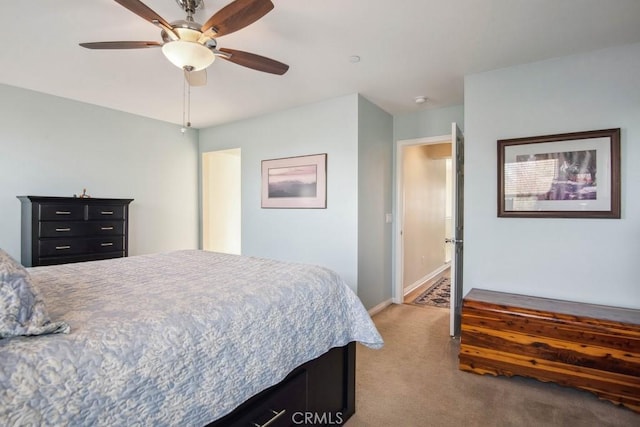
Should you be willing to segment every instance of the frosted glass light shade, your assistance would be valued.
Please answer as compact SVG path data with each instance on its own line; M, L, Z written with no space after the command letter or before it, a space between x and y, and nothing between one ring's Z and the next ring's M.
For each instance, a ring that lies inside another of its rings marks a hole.
M182 70L186 67L193 67L193 71L202 70L212 64L215 59L215 55L211 50L199 43L190 41L180 40L164 43L162 50L167 59Z

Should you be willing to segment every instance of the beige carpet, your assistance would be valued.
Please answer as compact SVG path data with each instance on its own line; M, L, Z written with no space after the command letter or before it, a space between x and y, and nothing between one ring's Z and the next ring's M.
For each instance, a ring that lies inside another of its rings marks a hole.
M385 341L385 346L380 350L371 350L359 344L357 349L356 414L344 425L348 427L368 426L373 427L411 426L430 427L518 426L547 427L553 426L606 427L640 426L640 414L601 400L589 393L530 379L484 376L459 371L457 367L458 341L451 340L448 334L449 310L435 307L418 307L406 305L391 305L373 318Z

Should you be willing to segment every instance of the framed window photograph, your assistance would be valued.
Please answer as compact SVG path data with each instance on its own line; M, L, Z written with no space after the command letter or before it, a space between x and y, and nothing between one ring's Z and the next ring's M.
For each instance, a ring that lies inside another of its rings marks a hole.
M498 217L557 218L621 218L620 173L620 128L610 129L511 139L498 140Z
M317 154L304 156L266 160L262 160L262 191L261 204L262 208L326 208L326 166L327 154Z

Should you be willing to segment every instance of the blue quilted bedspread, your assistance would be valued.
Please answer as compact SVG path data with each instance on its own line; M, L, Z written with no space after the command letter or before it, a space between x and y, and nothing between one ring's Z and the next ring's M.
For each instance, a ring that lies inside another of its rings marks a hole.
M200 251L180 251L169 253L29 269L31 276L43 296L52 320L64 320L70 324L71 334L0 339L0 425L147 426L202 426L230 412L249 397L282 380L293 368L324 353L330 348L357 341L374 348L382 347L382 340L360 301L336 273L321 267Z

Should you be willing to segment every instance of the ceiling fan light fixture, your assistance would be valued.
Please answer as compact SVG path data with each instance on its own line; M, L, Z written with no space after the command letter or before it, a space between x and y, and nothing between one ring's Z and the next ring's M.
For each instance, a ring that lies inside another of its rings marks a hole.
M206 68L214 62L215 58L215 54L207 47L197 42L181 40L166 42L162 47L163 53L170 62L182 69L191 66L193 71L198 71Z
M173 27L173 31L179 36L179 39L186 41L198 41L202 34L199 30L199 24L183 20L181 21L175 21L171 23Z

